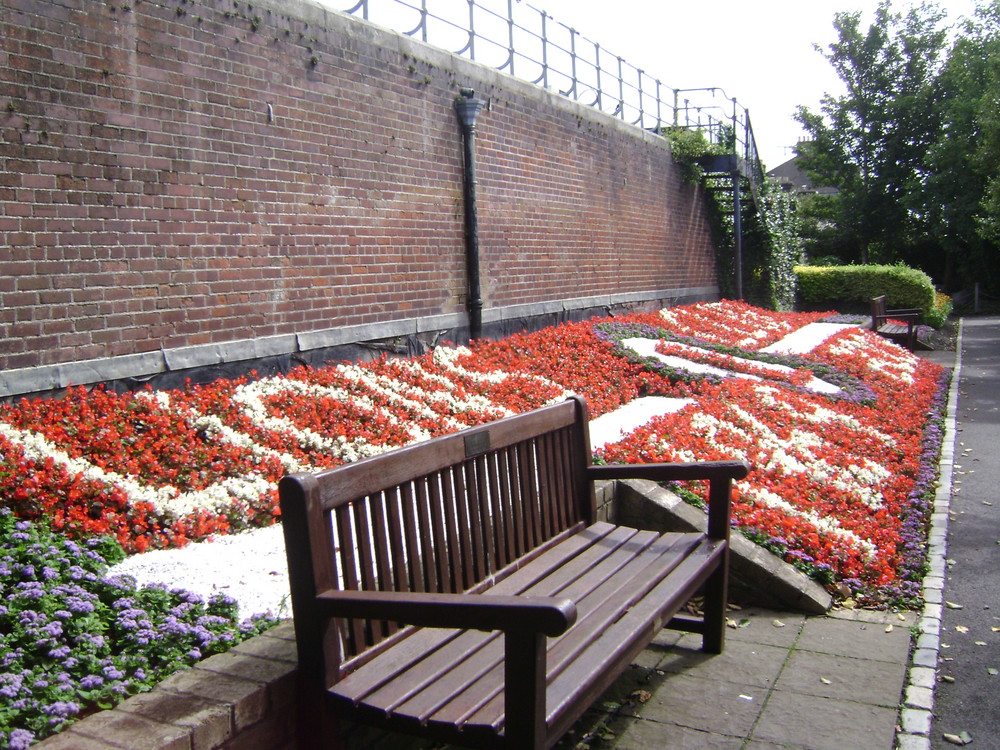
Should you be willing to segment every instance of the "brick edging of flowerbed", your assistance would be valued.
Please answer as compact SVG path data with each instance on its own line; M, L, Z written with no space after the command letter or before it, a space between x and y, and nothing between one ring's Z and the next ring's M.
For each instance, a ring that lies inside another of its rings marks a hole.
M292 621L285 621L263 634L245 641L226 653L215 655L162 681L152 691L131 697L112 709L89 716L56 735L33 746L33 750L241 750L294 750L296 652Z

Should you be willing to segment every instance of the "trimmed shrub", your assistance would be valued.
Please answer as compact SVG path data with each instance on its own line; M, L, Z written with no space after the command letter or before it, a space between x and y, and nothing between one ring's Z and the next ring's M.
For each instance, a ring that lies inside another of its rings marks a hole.
M871 298L885 294L889 309L916 308L921 310L924 323L938 327L943 323L950 309L942 313L931 278L922 271L902 265L848 265L844 266L796 266L795 271L797 279L797 300L800 309L824 309L835 308L843 312L869 312Z

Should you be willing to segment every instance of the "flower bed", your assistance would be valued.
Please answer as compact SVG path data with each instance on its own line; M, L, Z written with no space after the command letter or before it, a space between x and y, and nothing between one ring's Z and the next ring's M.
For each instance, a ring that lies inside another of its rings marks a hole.
M744 533L824 581L844 587L863 605L917 604L926 523L940 439L942 369L856 327L836 334L804 356L766 354L758 350L819 319L823 314L779 314L726 302L560 326L463 347L442 346L423 356L295 370L283 376L222 381L173 391L116 394L100 389L71 389L64 398L0 406L0 497L18 518L47 524L68 539L85 540L97 534L112 534L128 552L183 546L190 540L276 522L276 482L283 473L331 466L559 400L572 391L586 397L595 418L648 394L692 399L684 409L652 420L600 453L601 460L635 462L741 457L755 468L738 486L733 518ZM649 354L638 354L629 341L647 340ZM9 634L12 620L0 618L0 636ZM77 684L75 701L85 702L87 689Z
M125 557L120 547L108 537L93 537L80 544L30 521L16 520L9 509L0 507L0 586L4 595L0 607L0 747L21 750L91 712L110 707L130 695L149 689L167 676L213 654L219 653L275 624L270 618L256 617L240 623L235 602L220 595L206 602L194 595L161 587L136 588L130 579L105 577L109 563Z

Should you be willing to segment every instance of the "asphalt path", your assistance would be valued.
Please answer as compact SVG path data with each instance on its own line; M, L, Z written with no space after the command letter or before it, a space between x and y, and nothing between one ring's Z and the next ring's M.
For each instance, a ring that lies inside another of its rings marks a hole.
M945 583L938 684L936 690L931 739L932 750L946 750L967 742L973 749L1000 748L1000 317L967 318L963 320L954 479L947 547L948 569Z

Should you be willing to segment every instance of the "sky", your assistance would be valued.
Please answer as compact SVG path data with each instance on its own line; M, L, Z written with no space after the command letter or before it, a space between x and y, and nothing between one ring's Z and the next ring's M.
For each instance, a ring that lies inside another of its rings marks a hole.
M538 33L541 14L522 8L529 5L601 46L611 60L617 55L671 89L720 88L716 98L691 103L723 105L731 113L733 97L749 112L758 149L767 170L776 167L794 157L794 145L806 135L794 116L799 105L818 113L824 94L841 95L844 87L821 52L838 39L833 23L836 12L862 12L861 29L867 30L880 0L515 0L515 16ZM400 31L412 30L419 16L416 10L425 1L429 12L465 28L468 22L468 0L367 0L372 21ZM951 24L973 15L977 0L936 0ZM440 47L456 49L466 43L465 31L444 30L441 23L427 41ZM489 9L495 19L507 18L507 0L475 0L477 5ZM507 53L495 48L497 62L488 62L481 42L476 59L486 64L500 65ZM903 14L920 0L893 0L892 9ZM356 0L320 0L340 10L352 6ZM504 40L507 26L502 21L493 28L494 39ZM567 31L549 36L568 46ZM490 18L489 13L480 13L477 18ZM483 34L482 19L476 29Z
M831 65L815 47L825 49L838 38L832 23L837 12L862 11L862 29L867 29L879 2L875 0L525 0L673 88L720 87L748 110L761 157L768 170L795 156L792 149L805 134L793 115L800 104L817 113L824 93L840 95L844 90ZM944 0L938 4L947 12L949 23L973 14L975 0ZM902 13L912 5L905 0L894 0L893 9Z

